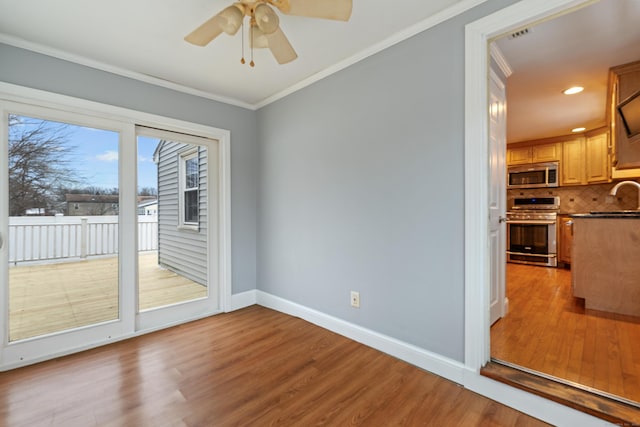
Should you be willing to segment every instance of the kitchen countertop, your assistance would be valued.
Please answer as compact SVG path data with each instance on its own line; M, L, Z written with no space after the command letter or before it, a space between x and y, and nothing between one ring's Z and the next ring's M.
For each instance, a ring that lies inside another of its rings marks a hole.
M587 213L569 214L570 217L575 218L602 218L621 219L625 219L629 218L634 219L640 219L640 210L634 210L632 211L594 211Z

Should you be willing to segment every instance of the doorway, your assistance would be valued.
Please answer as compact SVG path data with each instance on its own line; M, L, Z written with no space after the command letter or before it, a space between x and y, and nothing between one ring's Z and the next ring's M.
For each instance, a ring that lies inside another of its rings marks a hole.
M476 34L475 42L483 41L486 50L486 43L491 39L507 32L510 32L518 28L521 28L533 22L538 21L562 12L565 12L573 7L577 7L582 6L584 2L564 2L565 4L559 8L551 9L546 9L542 6L535 11L531 10L518 9L518 7L507 8L503 11L488 18L483 24L483 29ZM469 353L469 358L478 358L475 360L481 360L488 361L491 354L489 342L490 342L487 331L489 329L488 322L484 318L484 335L480 336L484 339L478 340L476 349L482 349L481 355ZM570 277L568 281L566 274L561 274L569 272L557 271L559 277L549 278L550 281L564 287L564 291L570 284ZM565 357L571 350L563 349L557 347L553 350L550 350L550 353L557 352L548 357L548 364L552 366L555 362L551 359ZM513 280L514 274L522 274L533 277L534 275L531 271L523 272L521 268L516 272L512 271L508 273L508 280ZM489 22L497 15L503 13L502 19L507 19L502 22L495 21ZM473 120L467 120L467 129L474 124ZM478 268L482 269L482 265L475 265L471 268ZM575 311L577 307L570 307L568 308ZM477 249L470 247L471 253ZM469 42L474 37L468 37L467 41ZM479 170L477 178L483 173ZM467 52L467 55L473 57L473 54ZM467 92L467 95L471 95L472 90ZM604 361L602 360L594 362L596 364ZM480 252L484 252L483 248L479 248ZM623 374L619 369L617 372L621 375ZM509 308L516 309L512 304ZM472 341L467 337L467 343ZM574 377L564 379L574 380ZM473 106L468 103L467 108ZM615 371L610 371L613 376ZM595 384L587 384L591 387ZM539 267L528 267L534 269ZM549 374L553 375L554 371ZM510 303L514 301L510 299ZM473 199L473 196L468 197ZM467 47L469 51L469 44ZM509 275L511 272L511 279ZM534 337L537 339L540 337Z

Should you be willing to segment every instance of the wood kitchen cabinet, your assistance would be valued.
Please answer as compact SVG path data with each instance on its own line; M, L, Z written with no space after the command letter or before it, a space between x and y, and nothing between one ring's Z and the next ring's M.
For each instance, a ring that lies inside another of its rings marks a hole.
M609 133L605 131L588 136L585 141L585 158L586 182L590 184L592 183L609 182L611 178L611 163L609 151Z
M573 137L559 137L539 141L527 143L519 143L514 147L509 147L507 151L507 165L522 165L542 162L559 161L560 167L560 186L583 185L610 182L612 177L610 146L610 134L608 128L601 128L582 135Z
M573 240L573 222L572 218L567 215L559 215L559 240L558 255L558 261L565 264L571 264L571 256Z
M614 167L613 174L614 178L634 178L640 175L640 135L629 137L626 132L620 116L617 110L619 103L640 90L640 61L634 62L613 67L609 71L608 104L607 110L613 149L613 162Z
M585 143L584 138L580 137L573 140L566 141L562 143L563 159L561 166L562 173L561 174L561 185L581 185L586 182L585 159Z
M609 151L609 133L605 130L601 130L597 132L588 134L587 137L581 137L562 142L563 155L562 156L563 160L561 165L562 173L561 185L565 186L572 185L582 185L605 182L609 182L611 177L611 165Z
M640 224L640 214L608 215L574 214L573 219L574 241L572 257L572 286L574 296L585 299L585 308L633 316L640 316L640 264L640 240L639 236Z
M550 143L546 144L525 145L507 149L507 165L516 165L554 161L559 161L561 157L561 148L560 144L554 143Z

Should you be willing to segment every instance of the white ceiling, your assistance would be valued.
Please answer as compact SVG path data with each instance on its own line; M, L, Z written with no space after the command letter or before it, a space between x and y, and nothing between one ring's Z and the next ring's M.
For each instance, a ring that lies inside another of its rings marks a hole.
M595 4L531 27L527 35L511 39L505 37L496 42L514 72L507 82L507 138L510 143L571 134L571 129L582 126L589 130L605 126L606 96L608 73L610 67L640 60L640 0L603 0ZM574 85L585 86L584 92L572 96L562 95L562 90Z
M268 50L256 50L254 54L255 68L240 64L241 52L241 37L223 34L203 49L183 41L184 36L222 9L231 4L233 0L54 0L0 0L0 37L0 41L134 77L149 76L173 83L202 95L247 107L254 107L320 73L361 56L369 50L422 21L457 4L461 0L400 0L392 2L379 0L353 0L353 12L349 22L344 22L280 15L280 25L298 54L298 59L288 64L278 65ZM466 6L483 1L465 0Z
M377 0L353 0L353 12L349 23L293 16L281 16L281 26L299 55L298 60L279 66L267 50L255 50L255 68L240 64L242 37L223 34L203 49L183 41L185 35L229 4L232 0L93 0L0 0L0 29L0 41L110 71L249 108L256 108L293 90L358 60L484 0L399 0L392 2ZM514 142L569 134L573 127L584 126L589 130L605 125L607 70L612 66L640 60L640 0L602 0L596 4L530 27L529 35L513 39L503 38L496 42L514 72L507 82L508 106L508 142ZM570 97L561 94L562 89L578 83L586 88L583 93Z

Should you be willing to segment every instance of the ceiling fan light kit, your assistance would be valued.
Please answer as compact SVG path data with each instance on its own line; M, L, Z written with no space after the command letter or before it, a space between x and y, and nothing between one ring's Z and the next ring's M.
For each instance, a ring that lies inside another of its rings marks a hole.
M280 27L279 18L273 7L277 8L282 13L286 15L301 16L333 20L348 21L352 11L352 0L242 0L227 7L201 25L185 37L186 41L198 46L206 46L223 32L234 36L243 25L245 15L249 18L249 39L252 57L250 65L254 67L253 54L253 48L269 48L274 57L279 64L284 64L296 60L298 56ZM244 52L244 31L243 33L243 52ZM245 63L243 53L241 63Z
M220 21L221 30L230 35L235 35L241 26L244 15L244 10L245 9L238 7L242 5L237 3L235 5L229 6L220 12L218 15L221 18Z

